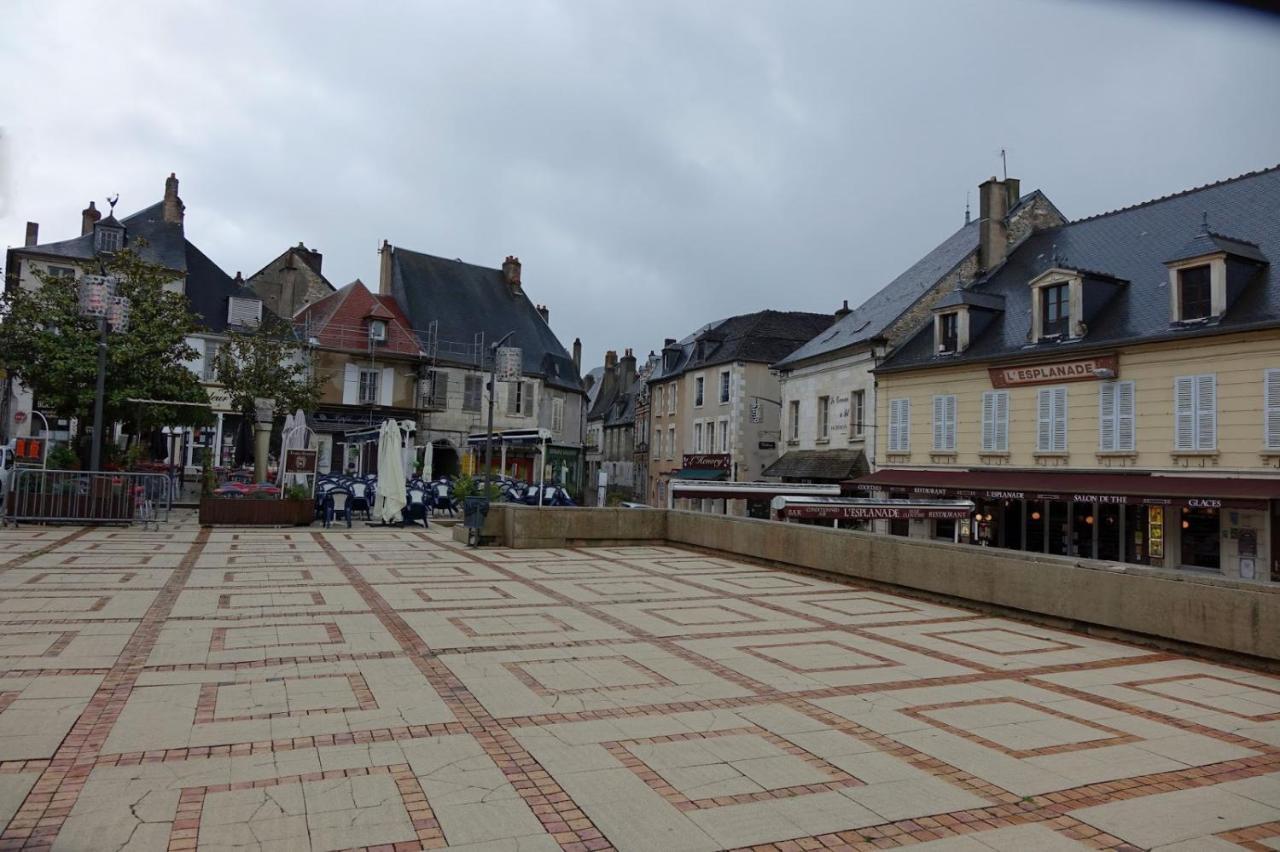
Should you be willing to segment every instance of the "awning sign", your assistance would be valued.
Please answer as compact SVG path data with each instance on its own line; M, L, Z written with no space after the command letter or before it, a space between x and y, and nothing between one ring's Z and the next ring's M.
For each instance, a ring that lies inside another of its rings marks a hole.
M682 467L686 469L729 471L731 465L729 454L683 454Z
M1035 364L989 368L990 382L994 388L1096 380L1102 378L1100 371L1108 378L1114 378L1118 369L1118 356L1110 354L1053 363Z

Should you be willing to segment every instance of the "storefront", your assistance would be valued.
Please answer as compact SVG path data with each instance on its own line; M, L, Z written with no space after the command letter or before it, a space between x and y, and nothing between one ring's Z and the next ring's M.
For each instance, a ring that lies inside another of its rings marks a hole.
M575 445L551 443L551 431L544 429L496 431L491 437L494 471L531 485L540 481L560 484L571 494L580 496L579 465L582 449ZM476 472L483 471L486 433L472 433L467 440L467 449L475 456Z
M763 482L740 482L726 481L723 476L714 476L715 471L698 471L705 476L677 476L670 482L667 508L689 508L713 504L724 507L734 506L738 500L746 507L746 516L767 519L774 517L771 511L771 502L780 496L840 496L840 486L836 484L810 484ZM690 468L678 473L691 473Z
M1270 557L1280 553L1272 538L1280 532L1271 521L1280 506L1280 478L1163 476L1146 474L1059 474L1023 471L952 471L887 469L845 484L845 494L973 500L975 510L954 529L946 518L894 520L900 534L932 538L950 537L977 545L1109 561L1221 573L1227 576L1280 582L1280 567Z
M779 495L771 500L771 510L779 520L837 527L858 527L872 521L913 521L951 524L953 530L958 530L957 525L971 517L975 511L974 502L966 500L908 499L805 495Z

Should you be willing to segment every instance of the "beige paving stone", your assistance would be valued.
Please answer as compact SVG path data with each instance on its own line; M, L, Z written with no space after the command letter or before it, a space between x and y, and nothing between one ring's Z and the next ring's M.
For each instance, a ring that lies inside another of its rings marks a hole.
M1280 810L1231 792L1229 784L1153 795L1083 809L1073 812L1073 817L1139 847L1148 848L1201 838L1229 830L1280 819Z

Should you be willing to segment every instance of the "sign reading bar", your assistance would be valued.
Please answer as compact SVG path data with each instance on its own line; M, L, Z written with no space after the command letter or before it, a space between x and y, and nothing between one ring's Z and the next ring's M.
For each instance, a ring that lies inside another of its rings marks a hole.
M993 388L1095 380L1099 378L1098 372L1104 370L1110 371L1113 378L1118 369L1118 356L1110 354L1053 363L988 368Z
M684 469L727 471L730 470L730 454L683 454L682 465Z

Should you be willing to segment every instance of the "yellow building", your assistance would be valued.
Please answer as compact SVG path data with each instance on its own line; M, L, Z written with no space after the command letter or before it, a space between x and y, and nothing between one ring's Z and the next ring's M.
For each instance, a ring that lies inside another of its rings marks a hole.
M990 274L935 304L933 320L877 369L877 471L858 482L861 488L893 496L968 497L977 505L971 522L895 521L891 533L965 540L979 544L1280 581L1280 474L1280 280L1270 258L1280 256L1280 167L1071 223L1030 237Z

